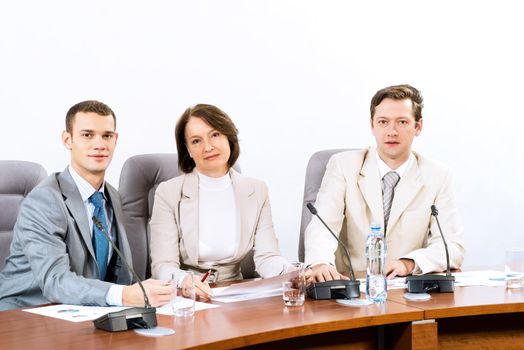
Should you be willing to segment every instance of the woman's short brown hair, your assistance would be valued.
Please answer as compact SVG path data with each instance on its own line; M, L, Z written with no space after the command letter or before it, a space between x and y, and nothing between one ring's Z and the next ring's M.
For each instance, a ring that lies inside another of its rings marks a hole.
M178 121L175 130L175 134L178 156L178 162L180 170L186 173L192 172L196 165L194 161L190 156L186 145L185 134L186 125L191 117L199 118L203 120L213 128L227 137L230 148L230 156L228 162L229 169L234 165L238 158L240 153L240 149L238 141L238 130L228 115L217 107L207 104L198 104L191 107L187 108Z

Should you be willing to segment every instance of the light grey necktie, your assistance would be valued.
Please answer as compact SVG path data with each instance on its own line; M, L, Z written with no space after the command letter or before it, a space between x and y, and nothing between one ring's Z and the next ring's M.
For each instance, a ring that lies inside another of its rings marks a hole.
M395 187L400 179L400 176L396 172L392 171L384 175L382 182L383 203L384 215L384 233L386 233L387 226L391 210L394 195L394 191Z

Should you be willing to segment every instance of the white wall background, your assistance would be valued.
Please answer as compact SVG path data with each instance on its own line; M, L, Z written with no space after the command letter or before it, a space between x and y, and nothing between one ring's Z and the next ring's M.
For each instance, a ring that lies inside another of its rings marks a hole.
M522 220L524 186L521 181L523 157L523 100L524 64L522 6L519 1L359 1L126 1L23 1L1 2L0 13L0 159L21 159L39 162L50 172L61 171L70 159L60 140L66 110L75 103L87 99L99 99L109 104L117 114L120 139L107 179L117 186L121 167L127 158L136 154L175 151L173 132L175 122L187 106L200 102L216 104L231 116L240 130L242 173L265 180L270 188L274 220L284 256L296 259L305 166L310 155L319 149L367 146L374 143L368 125L370 97L381 87L408 82L422 90L426 102L424 131L414 144L417 151L448 164L454 170L456 191L466 230L467 250L465 266L502 265L505 247L524 247Z

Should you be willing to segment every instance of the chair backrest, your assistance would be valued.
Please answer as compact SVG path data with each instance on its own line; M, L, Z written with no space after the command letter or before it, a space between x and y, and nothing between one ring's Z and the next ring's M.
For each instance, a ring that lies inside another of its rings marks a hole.
M13 234L13 230L22 201L33 188L47 176L45 169L39 164L27 161L5 160L0 160L0 270L4 268L5 260L9 254Z
M121 171L119 182L119 191L121 198L124 217L124 224L129 242L132 252L134 268L141 279L149 278L151 274L150 267L149 244L149 230L148 223L152 212L155 190L160 183L179 175L178 162L177 154L145 154L131 157L126 160Z
M141 279L149 278L151 275L150 252L149 242L150 242L149 222L152 212L154 201L154 196L156 189L160 183L180 175L178 164L178 155L174 154L147 154L130 157L124 164L120 175L119 186L119 192L121 197L124 216L124 224L132 252L134 268ZM255 273L252 251L241 263L242 274L246 278L254 277ZM233 169L241 171L236 163Z
M349 150L350 149L332 149L328 150L324 150L316 152L311 156L306 169L304 191L300 231L298 257L300 261L304 261L305 254L304 239L304 233L306 228L311 220L312 215L306 207L306 203L315 203L320 186L325 173L326 167L329 160L334 154Z

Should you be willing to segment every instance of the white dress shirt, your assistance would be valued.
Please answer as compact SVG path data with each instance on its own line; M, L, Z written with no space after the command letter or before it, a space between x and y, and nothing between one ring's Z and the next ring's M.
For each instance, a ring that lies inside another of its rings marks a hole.
M394 170L389 167L380 157L377 152L375 148L374 150L375 156L377 161L378 169L379 167L380 177L382 179L386 173L393 171L396 172L399 176L401 178L409 168L412 164L414 161L414 156L412 152L411 151L408 160L406 161L396 169Z

